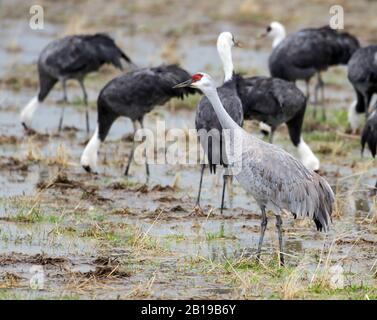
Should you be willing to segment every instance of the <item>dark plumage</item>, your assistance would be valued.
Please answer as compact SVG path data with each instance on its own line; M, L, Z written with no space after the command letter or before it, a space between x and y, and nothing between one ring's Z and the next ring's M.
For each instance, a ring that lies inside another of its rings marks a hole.
M78 80L83 92L85 105L87 102L87 95L84 84L84 79L87 74L91 72L96 71L105 63L110 63L122 70L121 58L130 63L132 63L129 57L117 46L112 38L105 34L98 33L93 35L78 35L68 36L54 41L49 44L42 51L39 57L38 63L39 85L38 102L43 102L50 91L59 80L62 84L64 93L63 100L67 101L66 88L66 82L69 78ZM63 113L58 126L61 130ZM89 130L88 113L87 114L87 130ZM23 123L25 127L27 123Z
M319 28L311 28L303 29L287 37L274 49L269 58L269 65L271 76L281 78L289 81L304 80L308 81L314 74L325 70L330 66L342 64L347 64L352 55L359 47L359 43L357 39L348 33L344 32L339 32L327 26Z
M355 90L357 98L357 102L355 108L357 113L366 113L366 118L368 115L368 110L370 103L372 97L374 93L377 93L377 45L361 48L354 53L348 64L348 78Z
M362 150L362 154L364 151L366 143L367 144L371 152L373 157L375 157L377 152L377 104L376 104L373 111L372 111L367 120L366 123L362 132L361 140Z
M291 139L294 145L297 146L300 140L302 125L306 107L306 99L303 93L292 83L281 79L268 77L258 76L246 78L237 75L237 88L238 94L242 102L244 113L244 119L250 120L254 119L268 124L271 128L270 142L272 142L272 136L277 127L283 123L287 123Z
M197 107L195 122L196 129L198 132L200 142L208 158L208 162L211 173L216 173L216 165L222 165L227 166L227 162L225 158L223 158L223 152L225 155L224 142L222 138L222 127L214 110L211 103L206 96L203 96ZM227 112L238 125L243 126L243 113L242 104L240 98L238 97L235 76L232 79L225 82L222 86L217 89L220 98ZM197 203L199 206L202 180L205 165L202 165L201 175ZM209 132L214 129L219 135L220 141L217 140L215 135L208 139L207 132ZM224 202L224 196L226 181L225 182L226 176L224 176L223 192L221 208L222 213Z
M277 45L272 52L269 58L269 67L271 76L276 77L290 81L304 80L308 83L312 76L318 73L318 82L316 87L315 100L317 104L317 92L320 87L323 91L323 82L320 76L320 72L324 71L331 66L343 64L347 64L352 55L359 47L359 42L355 37L345 32L339 32L327 26L319 28L306 28L288 36ZM324 108L323 115L325 117Z
M135 133L137 120L143 128L143 116L151 111L155 106L164 104L173 97L182 98L186 95L195 93L196 89L188 88L173 89L174 85L190 77L188 72L176 65L162 65L158 67L139 69L120 76L110 81L100 92L97 103L98 119L98 129L92 139L97 139L103 143L112 125L117 118L121 116L127 117L131 119L134 125ZM81 163L87 171L96 171L96 161L91 161L91 151L87 156L89 143L82 156ZM129 158L125 174L128 174L129 167L132 160L135 144L133 144ZM147 167L147 174L149 175L148 165Z
M366 143L367 144L372 155L374 159L375 158L377 151L377 103L376 103L373 110L367 119L364 129L363 129L361 138L362 154L363 154ZM375 184L374 190L372 190L372 194L373 194L377 195L377 180Z

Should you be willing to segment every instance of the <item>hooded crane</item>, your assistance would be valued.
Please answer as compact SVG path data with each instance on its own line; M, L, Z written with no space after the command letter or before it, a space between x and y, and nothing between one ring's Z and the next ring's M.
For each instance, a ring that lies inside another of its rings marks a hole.
M363 47L356 51L350 60L348 66L348 78L354 89L356 94L357 100L352 103L349 109L348 118L351 127L354 132L359 128L360 117L364 112L367 119L368 117L368 111L371 100L374 93L377 93L377 45L370 45L372 46Z
M315 103L317 106L318 100L318 91L321 90L322 94L322 118L326 118L324 106L324 83L321 77L321 72L327 70L328 67L336 65L347 64L352 55L359 47L359 42L355 37L345 32L339 32L327 26L316 28L307 28L299 31L286 37L286 32L284 26L278 22L273 22L267 27L265 35L273 38L273 50L269 58L269 67L271 76L276 77L290 81L306 80L307 96L309 98L309 80L317 73L318 78L315 90ZM314 117L316 114L316 109L314 109Z
M222 129L221 125L208 98L204 96L199 102L196 112L195 124L199 139L202 146L208 159L209 169L211 173L216 173L216 166L219 165L227 166L227 161L224 156L223 146ZM241 102L237 94L235 78L234 79L231 51L232 46L238 45L233 36L230 32L223 32L218 36L217 43L217 50L223 65L224 75L224 84L217 89L221 100L228 113L238 125L242 126L243 122L243 111ZM197 201L195 206L199 207L204 170L206 165L202 163ZM225 190L227 179L227 175L223 174L223 184L221 208L221 213L223 213Z
M374 107L374 109L370 114L363 129L361 139L362 150L362 154L363 154L365 147L366 143L368 145L369 149L370 150L373 157L375 157L377 152L377 102Z
M373 110L370 114L367 120L364 128L362 132L361 140L362 150L362 154L363 154L366 143L367 144L372 155L374 159L375 158L377 151L377 103L376 103ZM376 180L375 188L375 192L377 192L377 182Z
M271 129L270 136L270 143L272 143L274 132L279 125L286 123L288 127L290 137L293 144L297 149L300 159L309 170L319 170L320 164L319 160L313 153L301 136L302 126L306 109L306 99L303 93L297 88L295 84L278 78L264 77L255 77L245 78L237 74L230 79L236 82L238 95L242 103L244 120L250 120L255 119L263 122L269 125ZM231 53L232 42L228 41L223 41L219 35L218 50L223 63L224 73L231 77L233 73L233 65ZM203 100L207 102L206 109L207 114L217 119L215 124L220 125L214 112L212 107L209 103L208 99L204 97ZM224 104L228 112L234 118L231 110ZM230 39L230 33L224 33L224 35L229 34L228 39ZM222 102L221 90L220 95ZM197 115L200 109L198 108Z
M100 145L105 139L112 125L117 118L121 116L130 118L133 124L134 130L134 135L136 132L136 123L138 122L143 129L143 119L145 115L152 110L155 106L164 104L172 98L176 97L183 99L185 95L196 93L196 90L191 88L184 88L177 90L172 88L174 84L187 78L190 75L185 70L176 65L162 65L154 68L144 68L135 70L111 80L101 91L97 101L98 125L92 137L85 148L81 157L81 164L86 171L91 172L97 172L97 162L98 152ZM135 146L134 140L128 159L128 163L124 174L127 176L133 158ZM146 160L146 166L147 176L149 176L149 168Z
M237 90L243 106L244 112L244 119L252 120L253 119L260 121L266 124L270 127L270 143L272 143L274 133L277 127L284 123L287 125L291 141L296 148L300 159L307 168L315 171L319 170L320 165L320 161L313 153L309 146L306 144L301 135L302 126L304 119L306 108L306 99L303 93L297 88L295 84L278 78L264 77L258 76L246 78L237 75Z
M231 170L242 187L253 196L260 208L262 213L261 232L258 247L257 256L259 260L267 223L266 210L272 210L276 217L276 225L278 233L280 256L280 264L284 264L281 210L285 209L292 213L294 217L302 218L307 217L313 219L318 230L328 231L334 200L333 191L325 179L314 172L309 170L299 161L279 147L265 142L251 135L241 128L228 114L222 103L217 90L211 77L204 73L196 73L188 80L174 87L181 88L190 86L201 90L207 97L211 103L221 124L223 130L229 130L230 134L225 136L225 147Z
M89 133L88 96L84 84L85 76L89 73L98 70L104 63L110 63L122 70L121 58L130 63L132 63L129 57L124 54L111 37L105 34L98 33L93 35L78 35L68 36L54 41L49 44L42 51L39 57L38 63L39 83L39 91L38 96L33 98L22 111L20 116L22 125L27 129L31 126L32 118L40 103L42 103L54 86L58 81L62 83L63 91L63 101L67 102L66 83L67 79L74 79L78 80L83 93L84 102L86 107L86 129ZM59 132L62 127L65 106L63 105L59 123Z

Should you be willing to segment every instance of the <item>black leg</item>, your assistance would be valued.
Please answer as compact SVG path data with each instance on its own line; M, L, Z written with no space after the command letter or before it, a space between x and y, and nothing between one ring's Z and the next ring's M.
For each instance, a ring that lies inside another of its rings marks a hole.
M279 248L280 265L283 266L284 266L285 263L284 258L284 247L283 243L282 226L282 219L280 215L276 215L276 227L278 232Z
M147 157L147 144L145 143L144 155L145 157L145 162L147 178L148 180L150 175L148 160ZM139 121L141 128L144 129L143 123L143 119L142 117Z
M261 252L265 231L267 226L267 222L268 222L266 213L265 208L264 206L261 206L261 214L262 212L261 221L261 229L259 241L257 253L257 258L259 261Z
M273 138L275 130L275 128L271 127L271 131L269 137L269 143L273 144L271 143L273 143Z
M196 206L200 206L200 200L202 185L203 176L205 167L205 164L202 164L201 167L201 173L200 177L199 188L196 204Z
M310 94L310 88L309 84L310 82L309 80L305 80L306 84L306 95L307 101L309 104Z
M62 101L66 103L67 102L68 102L67 94L66 83L66 79L63 79L61 80L62 84L63 92L63 96Z
M65 104L67 101L66 83L66 79L62 79L61 82L62 82L63 94L63 101L64 103L62 107L61 115L59 120L58 131L60 132L62 130L63 118L64 118Z
M320 73L318 73L318 82L319 88L321 92L321 100L322 116L322 120L325 121L326 121L326 117L325 102L324 87L324 83L323 81Z
M128 176L129 171L131 163L133 159L135 146L135 141L136 127L135 122L133 122L134 132L133 142L131 150L129 156L128 161L125 172L125 176Z
M369 107L370 101L369 97L367 93L364 93L363 96L364 100L365 112L366 120L368 119L369 113Z
M79 83L81 87L83 93L83 97L85 106L86 126L87 133L91 132L90 131L89 115L88 104L88 97L85 86L84 85L84 81L83 79L79 79Z
M314 98L314 103L313 114L313 118L316 118L318 105L319 104L318 100L319 101L318 97L319 87L319 82L317 81L316 85L315 83Z
M222 194L221 209L221 214L223 214L224 204L225 193L226 185L228 177L228 176L224 174L223 177L223 185Z

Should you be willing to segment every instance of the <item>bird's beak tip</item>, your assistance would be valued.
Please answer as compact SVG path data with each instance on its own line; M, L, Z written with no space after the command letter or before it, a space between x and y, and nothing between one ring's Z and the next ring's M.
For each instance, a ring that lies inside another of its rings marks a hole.
M175 85L174 87L173 85L173 89L179 88L188 87L192 84L192 80L190 79L186 81L185 81Z

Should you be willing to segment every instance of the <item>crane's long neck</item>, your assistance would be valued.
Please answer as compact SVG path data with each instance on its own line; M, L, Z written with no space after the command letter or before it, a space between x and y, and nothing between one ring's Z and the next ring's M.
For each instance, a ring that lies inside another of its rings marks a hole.
M203 93L207 96L213 107L221 125L223 129L238 129L242 130L242 129L230 116L225 109L220 99L216 88L207 88L203 90Z
M229 44L223 43L218 43L217 46L218 53L222 62L223 66L224 76L224 82L225 82L232 79L233 73L234 68L232 60L231 46Z
M272 48L274 48L278 46L285 38L286 36L286 32L284 27L282 26L279 27L281 28L276 29L276 31L275 35L273 39Z

